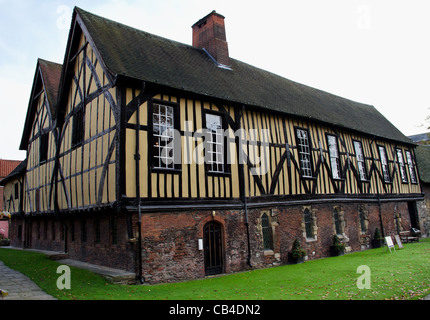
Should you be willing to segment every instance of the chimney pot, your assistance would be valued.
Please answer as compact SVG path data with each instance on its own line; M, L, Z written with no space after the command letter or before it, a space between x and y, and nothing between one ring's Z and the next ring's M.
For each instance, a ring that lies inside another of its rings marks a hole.
M202 49L206 49L209 54L215 59L217 63L226 66L230 66L230 62L228 50L228 45L226 38L225 26L224 21L225 17L218 13L214 10L206 16L198 21L192 26L193 34L193 46Z

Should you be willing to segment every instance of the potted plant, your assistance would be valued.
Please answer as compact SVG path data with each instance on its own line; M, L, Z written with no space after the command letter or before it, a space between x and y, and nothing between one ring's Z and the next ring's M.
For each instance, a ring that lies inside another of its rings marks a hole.
M372 246L373 248L377 248L381 247L383 239L380 232L380 229L377 227L375 230L374 236L372 240Z
M345 244L340 241L340 240L336 233L333 237L333 245L330 246L330 252L331 256L336 256L343 255L345 251Z
M302 249L301 246L301 245L298 239L295 239L295 240L292 247L292 251L288 253L288 261L293 264L302 263L304 262L304 259L306 255L306 250Z

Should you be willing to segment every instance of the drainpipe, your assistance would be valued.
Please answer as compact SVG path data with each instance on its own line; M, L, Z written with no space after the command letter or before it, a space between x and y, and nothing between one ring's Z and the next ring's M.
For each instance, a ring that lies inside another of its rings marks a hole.
M242 167L242 180L241 178L242 186L243 198L245 217L245 222L247 238L248 253L247 260L247 264L252 268L253 266L251 262L251 246L250 242L249 223L247 205L247 199L246 194L245 181L244 179L245 175L244 164L240 164ZM240 150L239 149L240 155L243 153L242 142L242 137L240 136L239 146ZM242 113L241 117L242 119L245 110L245 106L243 104L242 107ZM243 162L243 156L239 157L241 158Z
M381 228L382 237L385 237L384 227L383 224L382 215L381 202L379 194L378 195L378 202L379 212L379 216L380 220Z
M140 170L139 166L140 162L139 143L140 127L140 111L139 113L140 106L139 102L136 112L136 138L135 155L134 155L136 166L136 178L135 176L136 182L136 196L138 212L138 224L137 222L138 230L138 273L137 278L142 285L144 281L142 274L142 233L141 229L142 223L141 211L140 198Z
M251 262L251 246L250 242L249 225L248 219L247 206L246 196L244 193L244 202L245 218L245 222L247 237L248 254L247 259L247 264L252 268L253 266Z

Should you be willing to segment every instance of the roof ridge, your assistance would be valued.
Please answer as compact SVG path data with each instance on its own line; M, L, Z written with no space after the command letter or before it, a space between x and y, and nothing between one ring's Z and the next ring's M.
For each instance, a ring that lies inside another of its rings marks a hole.
M63 64L52 61L41 58L36 59L39 61L37 62L43 62L41 63L49 64L53 65L62 66L62 65Z
M185 43L177 40L171 39L140 29L115 20L104 17L82 9L76 6L75 9L81 16L82 18L82 14L96 18L111 23L115 24L123 28L132 30L133 31L144 34L151 37L155 37L161 40L165 40L165 41L174 43L200 51L202 51L202 49L195 47L190 44Z

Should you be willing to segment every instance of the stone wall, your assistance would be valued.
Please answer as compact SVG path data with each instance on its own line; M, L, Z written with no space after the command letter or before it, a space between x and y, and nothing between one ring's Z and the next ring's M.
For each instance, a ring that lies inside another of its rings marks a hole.
M334 234L339 232L338 237L345 243L347 252L363 250L371 247L371 240L376 228L381 228L381 216L385 235L394 235L399 230L410 230L410 222L407 202L368 203L351 203L332 203L248 208L249 235L251 267L248 263L248 238L245 210L203 210L142 213L142 269L145 282L152 284L201 278L205 277L205 246L199 248L199 239L205 239L204 228L208 223L216 222L221 230L222 264L221 273L232 273L255 268L263 268L289 263L288 254L291 250L294 240L298 239L310 260L329 256ZM20 247L26 245L32 248L57 251L65 251L67 238L67 250L70 258L138 273L137 213L117 214L113 212L98 212L91 214L69 215L61 221L51 217L29 217L25 219L13 217L11 227L12 245ZM263 233L270 229L271 248L265 248ZM304 214L305 210L309 211L310 222L306 225ZM268 228L264 229L262 223L263 214L268 221ZM28 230L31 230L30 242L26 243ZM334 212L339 224L335 224ZM63 231L63 226L67 226L67 230Z
M421 229L423 235L427 237L430 237L430 185L425 183L422 183L422 190L425 196L423 201L417 202L418 216L419 216L420 224L420 231Z

